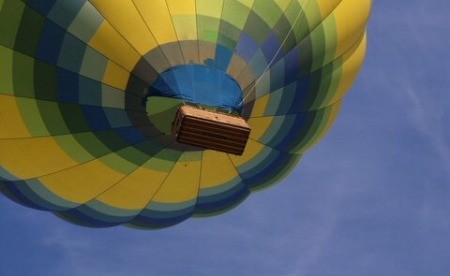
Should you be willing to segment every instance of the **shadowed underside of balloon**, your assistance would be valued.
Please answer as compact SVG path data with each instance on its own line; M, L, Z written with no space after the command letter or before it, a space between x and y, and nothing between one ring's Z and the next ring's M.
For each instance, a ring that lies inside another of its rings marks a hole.
M157 0L153 1L133 0L121 1L120 5L109 1L91 0L16 1L6 0L0 2L0 170L0 190L4 195L25 206L53 212L63 219L85 226L104 227L125 224L133 227L149 229L168 227L193 216L206 216L220 214L238 205L253 191L269 187L279 182L295 167L303 153L324 136L336 117L343 98L356 77L365 55L365 26L370 10L371 0ZM216 112L233 113L244 118L252 130L242 156L202 148L177 142L171 126L178 108L186 103L200 105Z

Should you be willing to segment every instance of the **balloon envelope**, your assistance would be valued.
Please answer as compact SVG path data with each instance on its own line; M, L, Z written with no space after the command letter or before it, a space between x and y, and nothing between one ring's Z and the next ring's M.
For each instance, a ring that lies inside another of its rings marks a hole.
M0 2L0 189L7 196L23 205L54 212L60 217L82 225L100 227L123 224L146 228L161 228L176 224L192 216L207 216L227 211L241 202L253 191L263 189L279 182L296 166L303 153L323 137L335 119L344 96L355 79L363 61L366 48L365 26L370 10L371 0L125 0L121 2L97 0L77 0L27 1L5 0ZM240 114L253 129L242 157L178 143L171 131L171 125L178 107L186 101Z

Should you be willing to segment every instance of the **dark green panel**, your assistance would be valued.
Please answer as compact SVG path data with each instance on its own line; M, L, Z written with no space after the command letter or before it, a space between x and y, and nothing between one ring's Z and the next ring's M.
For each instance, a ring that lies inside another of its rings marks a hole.
M57 85L56 87L57 78L56 67L47 64L36 60L34 70L35 72L34 79L35 97L39 99L57 101Z
M43 28L45 20L42 16L29 8L26 8L23 13L16 39L14 46L15 50L26 54L31 56L35 56L39 43L40 38Z
M34 59L28 56L15 52L13 55L13 76L14 94L18 96L28 97L30 98L34 98Z
M253 12L250 12L247 22L245 26L244 31L254 40L261 46L268 37L272 31L270 27L265 23L263 19Z
M68 104L60 103L60 111L62 115L67 126L71 133L83 132L90 131L90 128L86 121L84 117L84 114L82 109L81 106L72 104Z

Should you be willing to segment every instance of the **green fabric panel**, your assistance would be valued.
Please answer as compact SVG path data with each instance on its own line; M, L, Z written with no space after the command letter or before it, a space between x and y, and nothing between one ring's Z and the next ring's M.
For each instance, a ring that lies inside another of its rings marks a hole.
M14 49L19 52L32 56L35 56L43 28L45 20L42 16L33 10L27 7L24 11L22 17L17 35L14 46Z
M99 139L97 137L94 133L90 132L84 132L82 133L76 133L73 135L78 144L82 145L86 151L93 155L96 159L102 156L111 152L111 149L109 148Z
M326 50L322 54L324 57L324 63L321 65L323 66L330 63L331 62L335 59L336 52L336 48L339 43L338 31L337 28L336 23L334 19L334 15L333 15L328 18L328 19L324 21L322 25L323 27L326 44Z
M248 35L260 45L264 43L264 42L272 32L271 28L256 14L252 11L249 15L247 19L247 22L243 31Z
M79 143L72 134L68 134L70 135L66 135L54 136L54 137L57 142L61 147L67 155L68 155L74 160L79 163L83 163L93 159L95 157L92 155L81 145Z
M74 104L59 103L60 107L60 113L61 113L67 127L71 133L86 132L91 130L85 119L84 120L84 115L81 106Z
M165 172L170 172L173 167L183 152L183 151L185 147L179 147L175 148L171 146L163 149L145 163L143 166L144 167L154 170ZM177 144L173 144L171 145L175 145Z
M17 96L21 96L25 97L34 98L34 63L34 59L28 56L24 55L20 53L14 52L13 59L13 72L14 94Z
M152 155L149 155L149 151L140 150L143 149L153 148L153 152L156 153L156 147L152 146L151 141L146 140L146 141L137 144L132 146L133 147L128 147L116 152L116 156L121 160L127 161L135 165L139 166L141 165L149 159Z
M237 43L237 41L241 32L237 29L232 27L228 24L226 24L222 22L219 34L218 35L217 44L222 45L231 50L232 50L236 47Z
M110 167L112 169L116 171L126 175L138 168L138 167L141 163L136 164L128 160L123 158L119 155L118 156L118 152L124 152L131 151L127 153L130 154L139 152L137 151L131 146L130 146L115 152L111 153L104 156L99 159L100 160L106 165ZM143 162L146 160L142 161Z
M201 15L197 16L198 38L200 40L214 43L216 42L218 38L218 34L221 21L219 19L205 16Z
M250 10L249 8L235 0L224 0L224 4L221 18L225 21L226 21L238 28L238 29L243 30L245 24Z
M326 44L325 31L322 25L319 26L319 27L314 30L310 37L312 44L312 55L307 57L312 61L311 67L308 72L312 72L321 68L324 64L325 60L324 51L325 51L327 46Z
M57 102L43 101L37 101L38 108L39 108L42 119L44 122L48 131L52 135L57 135L66 134L70 133L65 122L63 117L61 116L60 107Z
M271 1L255 1L252 10L272 29L275 25L279 18L283 15L282 12L279 7L275 2Z
M0 94L7 94L11 95L14 94L13 83L14 74L13 65L13 51L4 47L0 45L0 61L1 59L0 66ZM1 34L1 29L0 32Z
M317 91L318 95L311 109L318 109L324 104L330 101L331 99L336 93L342 77L342 63L343 61L341 57L332 63L323 68L330 68L330 72L327 74L322 73L322 77L325 81L326 86L321 85L321 90Z
M40 115L39 106L36 100L33 99L17 97L16 100L18 106L21 113L22 118L29 131L32 136L47 136L50 134L46 127L45 123Z
M23 11L24 13L25 6L22 2L15 0L5 0L1 8L0 13L0 44L10 48L13 48L19 28L21 22Z
M35 74L34 79L34 83L35 97L39 99L56 101L58 100L56 82L57 84L57 73L55 67L45 63L36 60L34 64L34 70Z
M94 135L105 145L112 151L116 151L123 148L127 147L128 145L115 131L111 130L107 130L105 131L95 132Z
M298 20L294 26L291 25L291 24L285 16L282 16L275 26L271 29L277 36L279 40L282 45L282 53L286 54L287 53L297 45L297 42L293 31L291 31L291 28L298 28L299 24Z
M308 1L307 6L301 6L300 3L297 10L297 6L295 12L300 14L296 26L293 30L293 32L296 38L297 43L300 43L303 39L309 35L312 30L316 28L316 27L320 22L319 18L321 18L321 14L319 8L313 6L315 1ZM307 14L305 11L307 7ZM297 16L296 14L294 18Z

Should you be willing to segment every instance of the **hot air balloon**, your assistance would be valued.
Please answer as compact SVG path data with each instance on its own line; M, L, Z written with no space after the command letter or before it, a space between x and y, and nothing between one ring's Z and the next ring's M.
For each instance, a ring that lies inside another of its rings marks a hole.
M366 48L366 23L370 14L371 0L125 0L119 1L87 0L1 0L0 9L0 189L4 195L25 206L53 212L58 216L77 224L95 227L122 225L150 229L168 227L193 216L211 216L227 211L241 203L250 193L279 183L297 164L303 154L324 136L336 118L343 99L355 79L364 59ZM241 150L233 151L234 137L240 141ZM211 128L200 130L205 124Z

